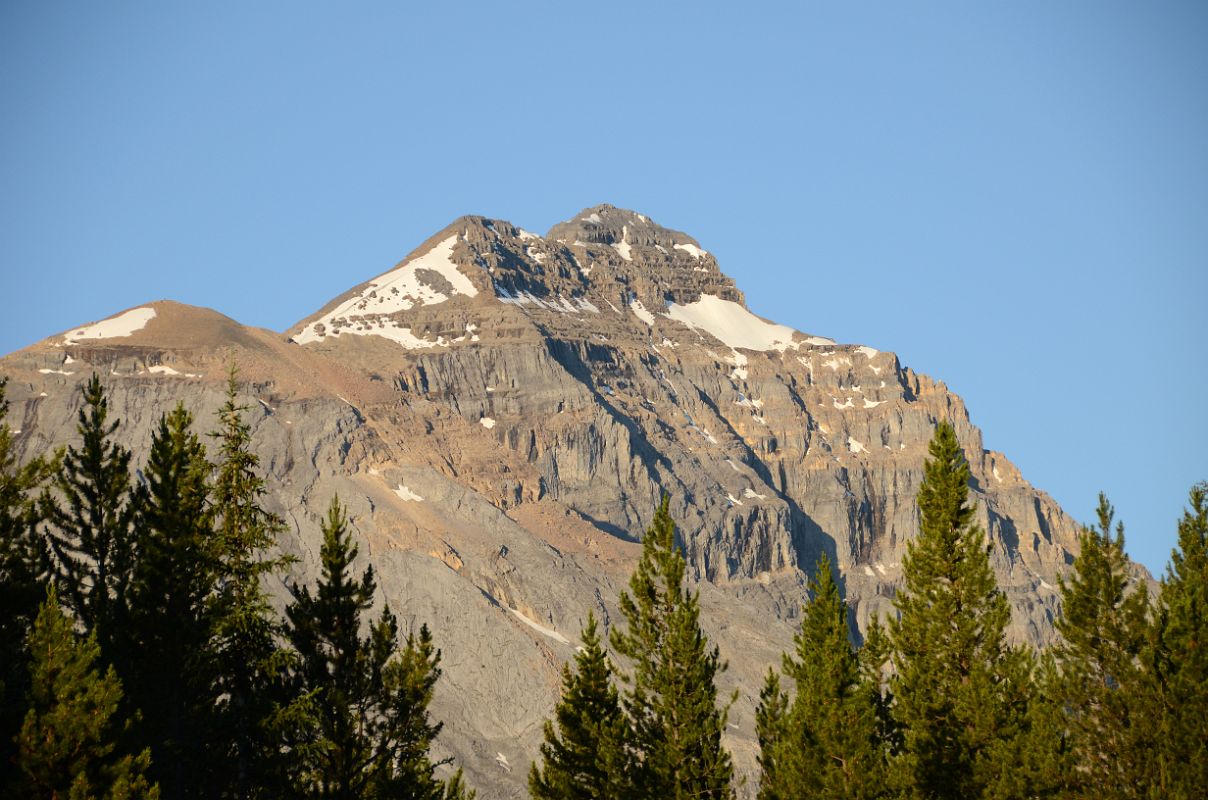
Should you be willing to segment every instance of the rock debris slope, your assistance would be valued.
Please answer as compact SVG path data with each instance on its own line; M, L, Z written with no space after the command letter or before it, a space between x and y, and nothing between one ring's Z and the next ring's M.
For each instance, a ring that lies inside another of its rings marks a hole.
M95 370L105 377L126 438L144 460L154 421L180 399L204 422L221 402L226 363L238 361L274 506L292 525L281 547L300 556L297 579L316 575L320 514L338 491L388 601L406 624L430 623L445 660L433 713L447 723L438 747L462 764L483 798L519 797L558 689L560 664L571 656L588 609L609 623L661 492L669 492L693 576L700 584L705 626L730 663L725 687L741 687L727 735L741 773L754 771L754 710L762 675L791 641L807 573L823 551L837 564L858 624L889 610L906 544L918 528L914 500L934 422L951 418L971 462L978 515L990 538L994 568L1013 605L1012 637L1041 645L1052 639L1057 580L1075 555L1078 525L999 453L987 451L961 400L943 385L902 365L894 354L799 332L750 313L739 290L698 241L635 213L605 205L589 208L540 237L504 221L465 216L432 237L395 268L341 296L282 335L241 325L213 311L160 301L55 336L0 360L0 372L10 376L11 421L26 457L72 440L79 384Z

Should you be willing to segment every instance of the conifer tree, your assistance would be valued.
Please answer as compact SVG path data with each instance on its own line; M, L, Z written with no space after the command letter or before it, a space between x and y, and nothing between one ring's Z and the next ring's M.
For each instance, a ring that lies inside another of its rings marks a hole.
M158 788L147 779L150 753L146 749L134 756L123 752L119 742L126 730L118 711L122 695L121 684L112 666L102 673L98 669L99 647L92 632L82 642L73 634L71 621L64 615L52 589L38 616L28 642L32 658L28 710L18 738L17 765L20 775L9 796L110 800L158 799Z
M1144 797L1151 779L1144 764L1151 757L1144 741L1146 724L1137 705L1143 685L1140 657L1146 645L1148 630L1148 595L1145 585L1132 580L1125 550L1123 524L1117 524L1113 530L1114 510L1101 493L1097 510L1098 527L1085 527L1080 537L1080 549L1071 578L1060 580L1064 616L1056 623L1063 640L1053 649L1060 670L1057 685L1050 690L1065 712L1065 721L1077 767L1066 776L1067 789L1077 794L1100 797Z
M620 800L630 795L626 780L628 775L624 747L626 732L617 689L613 684L613 670L601 642L594 615L590 613L582 635L582 644L575 657L575 669L564 664L562 672L562 697L555 709L554 720L545 722L544 741L540 749L542 765L532 764L529 776L530 795L537 800Z
M283 766L276 723L282 714L284 677L290 665L289 654L276 643L281 626L270 605L264 582L290 563L286 557L269 555L285 522L263 507L264 479L258 474L259 458L251 449L250 427L242 416L248 407L240 404L235 368L232 364L228 378L226 401L218 412L219 429L212 435L218 443L217 465L211 491L214 520L213 553L217 587L210 597L211 645L216 681L213 691L220 700L215 712L226 737L223 751L214 753L216 785L211 794L241 798L269 796L281 782Z
M1154 652L1152 658L1156 696L1149 710L1159 716L1155 747L1158 763L1155 789L1164 797L1190 799L1201 795L1208 784L1208 612L1208 483L1199 483L1191 489L1188 508L1179 522L1178 541L1160 590Z
M1021 650L1008 648L1003 637L1010 617L1006 599L999 591L989 563L984 532L973 523L973 508L966 503L970 473L951 424L941 421L930 444L918 498L921 521L919 536L909 543L903 563L904 583L894 602L900 616L889 624L895 671L891 683L894 699L893 715L902 733L901 753L895 758L893 779L906 796L932 798L973 798L988 794L1001 776L1003 747L1015 741L1026 722L1026 689L1029 680L1028 663Z
M757 717L760 732L763 775L759 791L760 800L789 800L802 797L845 799L876 798L886 795L885 756L878 715L879 685L868 680L850 641L848 609L833 578L829 559L823 554L809 588L811 596L804 609L801 627L795 637L795 653L783 656L783 673L794 682L795 690L791 703L779 690L775 675L766 683Z
M665 494L653 521L644 538L641 559L619 603L627 624L626 630L612 630L613 647L632 662L632 677L622 703L632 728L632 744L638 757L635 771L639 796L667 798L731 798L732 764L720 741L729 708L718 708L715 677L726 668L716 647L711 647L700 628L698 595L684 588L685 559L675 544L675 525L669 514L669 499Z
M349 574L359 549L353 544L338 498L333 498L323 529L320 578L315 592L304 586L291 587L293 600L286 610L288 639L297 652L297 691L307 702L308 713L298 717L292 745L297 755L295 785L296 797L348 800L384 797L435 800L462 796L459 773L448 785L436 778L427 750L442 726L429 720L427 710L439 672L439 657L426 626L399 651L397 620L387 606L364 638L360 635L362 615L371 607L376 586L370 567L358 579Z
M26 643L29 632L46 595L46 586L49 580L49 561L44 543L36 528L40 522L33 493L54 470L53 463L39 457L22 466L18 460L10 428L6 421L8 406L5 396L6 380L0 379L0 788L6 784L13 765L14 740L24 715L24 699L28 684Z
M140 543L130 593L129 638L138 655L130 664L123 681L132 704L143 712L141 732L155 754L153 775L168 799L207 795L204 746L211 736L215 699L211 688L215 679L210 658L210 624L207 601L215 583L211 544L208 474L210 469L202 442L191 429L192 417L180 404L168 415L162 416L154 434L135 521Z
M779 800L781 787L787 785L792 770L780 760L781 755L786 746L785 733L790 706L789 696L781 687L780 674L769 666L756 711L756 736L759 747L757 762L760 768L758 795L759 800Z
M40 500L41 511L49 522L47 539L54 554L62 596L88 632L95 632L104 658L109 664L121 660L121 638L126 628L127 595L137 554L132 526L135 509L132 499L129 450L111 439L120 422L109 422L109 402L98 376L94 373L82 390L83 404L79 412L77 429L83 441L79 447L69 445L54 484L58 497L46 492Z

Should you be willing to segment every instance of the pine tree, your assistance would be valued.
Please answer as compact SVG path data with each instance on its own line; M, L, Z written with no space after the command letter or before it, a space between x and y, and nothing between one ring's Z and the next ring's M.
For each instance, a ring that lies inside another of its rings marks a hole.
M711 648L699 626L699 596L684 587L685 559L675 544L675 525L669 514L669 499L665 494L644 540L641 559L619 603L628 629L612 631L612 643L617 652L632 661L632 677L622 703L632 727L632 743L639 758L636 765L637 790L641 796L667 798L731 798L732 764L720 741L729 709L718 709L715 679L725 668L716 647Z
M880 694L877 679L868 680L857 653L851 646L847 607L832 576L829 558L822 556L810 585L811 598L804 608L801 628L795 637L795 654L783 656L783 673L794 682L795 690L791 704L780 690L775 676L771 676L762 695L756 723L760 730L763 774L759 792L760 800L788 800L806 796L818 798L873 798L885 796L885 752L878 713Z
M192 416L179 404L171 414L162 417L154 434L144 483L140 488L136 524L140 545L130 590L129 639L137 655L123 677L132 704L143 712L141 731L156 756L153 773L167 799L207 795L204 745L210 738L215 699L211 690L215 678L209 654L210 626L207 601L216 581L210 548L212 537L208 479L209 468L204 446L191 430Z
M211 494L214 522L214 564L217 588L210 597L208 613L212 621L210 648L214 662L216 681L213 691L220 700L215 711L225 737L224 751L213 753L215 785L210 794L241 798L272 796L282 781L283 763L275 724L283 712L285 674L290 665L289 655L276 644L281 626L270 605L264 582L291 562L286 557L268 555L285 526L281 518L262 507L265 485L258 472L259 459L251 449L250 426L242 419L247 407L240 404L234 365L228 377L226 401L218 412L219 428L213 435L219 446Z
M39 457L23 466L19 463L10 429L6 421L8 404L5 398L6 380L0 378L0 788L7 783L15 752L13 742L24 715L24 698L28 685L26 641L41 604L45 600L50 567L45 545L37 531L40 519L32 493L52 474L55 465Z
M537 800L619 800L628 796L624 743L627 736L617 690L612 681L613 671L601 642L594 615L590 613L582 635L582 645L575 657L575 669L563 665L561 699L555 709L554 721L546 721L541 752L542 766L532 765L529 776L530 795Z
M1189 798L1201 796L1208 783L1208 670L1208 493L1208 483L1199 483L1191 489L1188 508L1179 522L1178 542L1160 589L1154 646L1147 660L1152 666L1151 684L1146 710L1155 718L1153 742L1156 761L1155 790L1165 798Z
M95 632L104 657L108 663L121 660L121 638L126 628L127 595L137 554L132 527L135 508L132 498L130 468L131 452L111 439L120 422L109 422L109 403L98 376L94 373L83 389L83 404L79 412L77 429L82 439L81 447L69 446L54 484L58 497L46 492L40 500L41 511L49 522L47 539L54 554L64 599L88 632Z
M349 574L359 549L353 543L338 498L333 498L323 529L320 581L314 593L304 585L291 587L293 600L286 610L288 639L297 652L297 691L310 712L298 717L292 744L297 755L295 792L298 797L349 800L384 797L436 800L461 795L459 774L448 786L436 778L427 751L442 725L430 723L426 710L439 674L439 657L426 626L399 651L397 620L387 606L364 638L360 635L362 615L371 607L376 586L370 567L357 579Z
M759 800L781 800L785 797L780 790L790 782L791 768L781 760L782 752L787 748L786 737L787 719L790 707L790 698L781 686L779 673L769 666L755 716L757 741L759 745L757 760L760 770L758 793Z
M1053 650L1060 671L1057 684L1049 690L1062 707L1076 766L1066 777L1068 789L1079 795L1102 797L1145 797L1150 779L1144 764L1149 758L1145 737L1144 711L1137 709L1144 681L1140 659L1148 637L1148 595L1145 585L1132 580L1125 550L1123 524L1113 526L1114 510L1101 493L1097 512L1099 527L1085 527L1080 538L1080 549L1071 579L1061 579L1063 614L1056 626L1063 639Z
M10 796L54 798L121 800L159 797L158 789L146 778L151 755L146 749L136 755L124 754L119 744L126 728L117 712L123 695L120 682L112 666L102 673L96 668L100 652L94 633L82 641L76 638L53 590L48 595L29 638L31 682L27 712L18 740L17 767L21 775Z
M918 497L921 521L919 536L909 543L903 563L905 581L894 602L900 616L889 624L896 672L891 679L894 718L902 733L901 751L895 760L894 780L907 796L933 798L973 798L988 794L1001 776L1003 748L1018 737L1026 720L1027 662L1021 650L1006 647L1004 636L1010 610L990 567L984 533L973 522L973 508L966 503L970 473L951 424L941 421L932 440Z

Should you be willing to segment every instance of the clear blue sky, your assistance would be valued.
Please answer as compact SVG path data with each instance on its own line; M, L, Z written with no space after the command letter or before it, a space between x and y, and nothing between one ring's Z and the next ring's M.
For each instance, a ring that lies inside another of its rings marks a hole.
M147 300L169 298L216 308L242 322L281 330L347 288L385 269L459 214L481 213L541 231L588 205L609 201L695 235L746 292L753 311L803 330L895 351L914 369L941 379L964 397L990 448L1003 450L1079 519L1090 520L1097 491L1106 489L1127 524L1130 551L1156 572L1165 564L1188 487L1208 475L1208 427L1205 423L1208 268L1208 4L1201 2L819 3L104 3L8 1L0 5L0 265L4 295L0 353Z

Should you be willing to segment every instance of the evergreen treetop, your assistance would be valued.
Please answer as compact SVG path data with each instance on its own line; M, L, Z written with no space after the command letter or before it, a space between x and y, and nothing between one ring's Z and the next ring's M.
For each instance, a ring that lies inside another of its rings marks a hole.
M967 504L969 469L951 423L940 422L931 443L918 498L920 534L909 543L903 560L904 582L894 602L900 616L889 623L895 673L891 680L894 718L903 733L902 748L895 765L896 784L911 797L962 798L983 796L1002 766L992 762L997 745L1011 737L1025 710L1026 665L1021 654L1006 647L1004 636L1010 612L990 566L984 532L973 523L973 508Z
M399 648L397 619L387 606L365 636L361 637L361 616L371 608L376 587L370 566L357 578L350 573L358 553L337 497L333 498L323 528L320 578L315 592L304 586L292 586L293 600L286 610L288 639L297 653L296 690L300 710L291 720L295 796L352 800L383 797L443 800L465 796L459 772L448 783L437 779L427 751L442 726L429 720L427 710L439 673L440 656L425 625Z
M778 682L773 674L765 685L757 723L767 740L760 739L764 773L759 795L762 800L784 800L807 796L822 798L873 798L885 795L885 750L879 717L879 676L869 676L851 644L847 605L842 598L828 558L823 555L810 582L810 599L804 607L801 626L794 639L795 652L783 656L783 673L793 681L795 692L791 701L778 691Z
M34 493L57 468L53 459L34 458L24 465L20 464L10 427L7 423L6 379L0 378L0 788L8 782L8 773L13 768L14 739L24 716L24 700L28 687L27 655L26 648L28 634L44 600L51 566L45 543L37 529L41 521Z
M28 638L32 658L28 710L17 741L19 750L16 760L20 777L11 796L111 800L157 799L160 791L146 777L150 762L150 751L144 750L136 755L124 753L119 743L129 728L118 713L123 691L112 665L104 673L98 671L100 648L93 633L79 641L52 588Z
M216 773L227 787L221 793L240 798L273 795L273 787L281 783L284 766L274 727L283 712L285 676L290 667L290 654L278 646L281 625L270 605L264 582L292 561L288 557L268 555L285 526L278 516L264 508L265 483L258 471L260 461L251 448L250 427L243 417L248 407L240 403L236 368L232 364L228 376L226 401L218 412L218 430L211 434L217 441L217 462L211 492L214 528L212 557L217 576L217 588L210 596L207 614L212 621L211 646L216 678L215 695L220 698L216 712L227 735L223 753L214 753Z
M720 743L729 708L718 708L715 677L726 668L716 647L711 647L700 628L698 595L684 587L685 561L675 542L675 525L669 514L669 498L665 495L644 538L641 559L629 583L629 591L621 594L620 607L627 624L626 630L613 629L612 642L617 652L632 661L632 677L622 702L632 727L632 742L638 755L638 791L645 796L671 798L731 798L732 767L730 757Z
M582 644L575 656L573 671L568 664L563 666L561 698L555 710L554 720L545 723L543 744L540 749L542 766L532 765L529 776L530 794L538 800L620 800L630 795L627 781L629 770L624 749L627 733L617 690L613 683L613 671L601 641L594 615L590 613L582 634Z
M192 430L192 416L180 405L162 417L153 435L149 459L138 492L136 524L139 545L130 592L129 629L125 636L136 656L128 660L123 678L131 703L143 713L141 733L155 755L152 772L167 799L212 796L215 790L209 779L207 750L221 734L214 718L216 676L210 647L211 625L208 602L216 584L208 477L211 469L202 442Z
M1166 797L1191 799L1198 796L1208 784L1208 700L1208 483L1199 483L1191 488L1188 506L1178 524L1178 541L1159 592L1151 653L1146 660L1151 670L1148 712L1157 717L1151 735L1161 746L1157 748L1154 781L1156 791Z
M95 372L82 390L83 403L78 413L78 431L83 443L68 447L54 482L57 496L45 492L40 499L41 512L49 522L47 539L54 554L63 598L88 631L95 631L105 657L111 660L118 652L126 623L127 596L137 555L132 527L135 511L131 490L130 451L111 438L119 426L119 421L109 422L109 402L99 378Z

